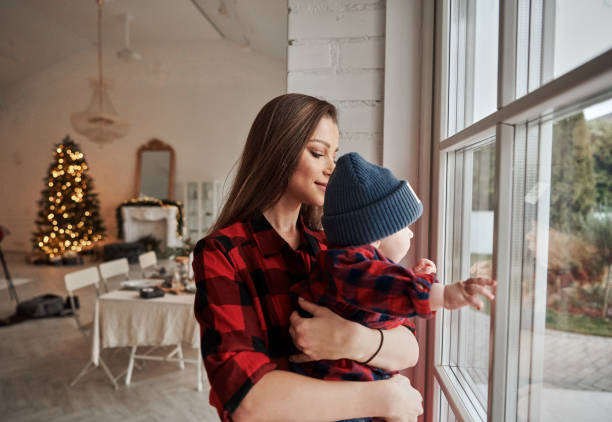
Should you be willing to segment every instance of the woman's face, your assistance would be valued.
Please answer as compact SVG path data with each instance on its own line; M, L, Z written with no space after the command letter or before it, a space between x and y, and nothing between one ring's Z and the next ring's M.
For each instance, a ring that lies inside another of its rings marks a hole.
M330 176L335 167L335 161L338 150L339 132L336 123L330 118L324 117L318 123L311 137L308 141L302 153L295 171L290 178L286 194L303 204L322 206L324 201L325 190Z

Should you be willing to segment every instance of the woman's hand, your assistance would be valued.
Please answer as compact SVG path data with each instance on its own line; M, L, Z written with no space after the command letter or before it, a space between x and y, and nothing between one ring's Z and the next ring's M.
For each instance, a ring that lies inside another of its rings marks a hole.
M417 422L417 417L423 413L422 397L418 390L412 387L408 378L399 374L395 374L391 379L387 380L389 389L388 398L388 403L390 407L386 420L389 422Z
M291 314L289 331L295 345L303 353L289 357L290 361L298 363L323 359L332 360L345 358L354 359L359 356L359 345L355 345L353 339L358 337L358 330L370 330L360 324L345 319L325 307L317 305L300 297L299 304L302 308L312 314L313 318L301 318L296 310Z
M470 278L464 281L458 282L445 286L444 291L444 308L451 310L459 308L468 305L472 306L479 310L483 309L484 303L477 295L481 295L492 301L495 297L492 289L496 284L495 280L477 277L475 278Z

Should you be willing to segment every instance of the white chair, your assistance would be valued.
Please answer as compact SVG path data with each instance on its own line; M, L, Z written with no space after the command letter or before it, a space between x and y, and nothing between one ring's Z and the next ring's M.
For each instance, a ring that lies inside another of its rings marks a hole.
M125 384L128 385L131 383L132 374L136 359L153 360L164 360L173 359L174 355L178 355L178 361L180 369L184 369L184 360L182 346L180 343L164 358L151 357L147 356L159 347L154 347L143 355L136 354L138 346L132 346L127 372L125 380ZM157 257L154 251L150 251L139 255L139 263L142 273L143 278L147 278L147 269L153 269L157 270Z
M129 280L129 264L127 258L121 258L116 260L108 261L103 263L98 266L100 272L101 278L103 282L106 293L109 293L108 283L110 279L119 276L123 276L124 280ZM120 374L115 378L117 379L127 372L127 369ZM137 369L142 369L141 365L136 364Z
M90 286L95 286L96 292L96 296L99 296L99 273L96 267L89 268L69 273L64 276L66 289L67 289L71 308L78 328L87 340L91 342L90 334L93 330L88 325L84 325L79 318L79 314L74 297L74 291ZM73 386L87 373L96 367L91 359L69 386ZM99 361L100 365L116 389L118 389L118 385L115 378L112 374L104 361L100 357Z
M129 264L127 258L122 258L102 263L99 266L99 268L104 287L106 292L109 292L108 283L109 279L118 276L123 276L125 280L129 280Z
M139 262L142 272L143 279L147 277L146 270L151 268L156 269L157 267L157 259L156 255L154 251L150 251L139 255Z

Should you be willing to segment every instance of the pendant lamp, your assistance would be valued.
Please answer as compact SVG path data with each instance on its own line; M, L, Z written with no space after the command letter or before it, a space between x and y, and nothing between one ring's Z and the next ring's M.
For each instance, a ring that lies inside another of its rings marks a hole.
M89 104L85 111L70 114L71 122L74 129L79 133L85 136L92 141L101 145L107 144L117 139L125 136L129 132L130 125L127 121L119 116L111 103L108 91L111 85L109 81L104 80L103 76L102 55L102 16L103 0L96 0L98 7L98 16L97 20L98 32L98 78L90 80L90 84L93 91L91 99Z

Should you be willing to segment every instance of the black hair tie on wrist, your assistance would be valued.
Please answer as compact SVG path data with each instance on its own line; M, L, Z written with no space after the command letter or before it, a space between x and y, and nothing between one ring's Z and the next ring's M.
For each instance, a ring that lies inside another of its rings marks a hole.
M357 362L364 365L367 364L375 358L381 349L384 342L384 335L382 330L378 328L377 329L380 334L380 341L379 345L377 349L374 353L370 358L363 362Z

